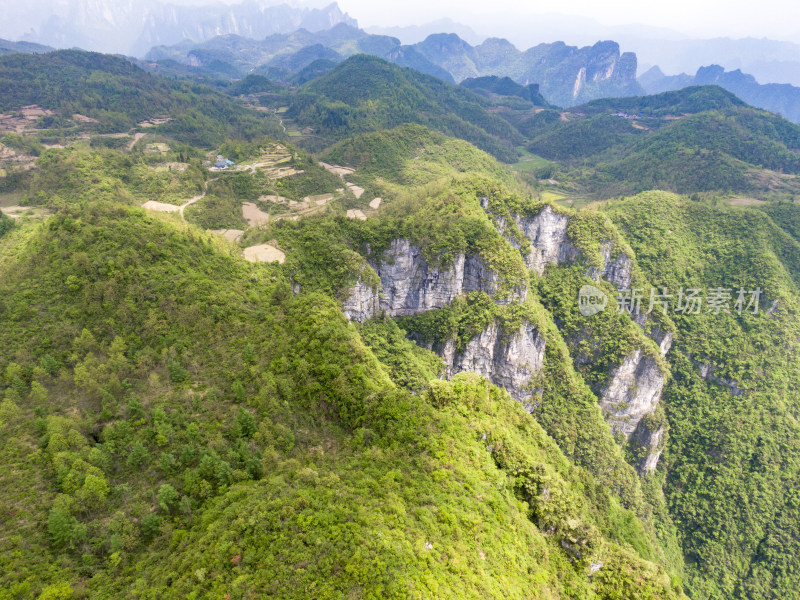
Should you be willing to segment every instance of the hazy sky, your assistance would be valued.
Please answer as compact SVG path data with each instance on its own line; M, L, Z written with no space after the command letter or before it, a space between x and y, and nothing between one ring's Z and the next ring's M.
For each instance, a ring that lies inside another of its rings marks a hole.
M479 28L482 23L492 24L499 18L508 20L518 26L526 19L535 19L535 15L554 12L592 18L605 26L639 24L670 28L698 37L728 36L737 37L765 37L800 40L800 4L795 0L673 0L666 2L656 2L645 0L562 0L555 2L544 2L525 0L387 0L339 0L339 5L364 26L385 26L418 24L445 17Z

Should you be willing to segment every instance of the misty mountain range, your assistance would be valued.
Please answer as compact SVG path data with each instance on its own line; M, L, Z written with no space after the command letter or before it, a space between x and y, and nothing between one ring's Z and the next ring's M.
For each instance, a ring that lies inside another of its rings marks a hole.
M523 85L538 83L543 96L552 104L569 107L598 97L634 95L642 92L636 80L636 56L631 53L622 53L615 42L608 41L581 48L566 45L562 42L538 45L523 52L504 39L491 38L474 47L454 34L435 34L416 44L403 46L398 39L389 36L371 35L345 24L339 24L329 30L313 33L303 30L288 34L276 34L259 41L232 35L218 37L201 44L183 43L168 47L156 47L146 56L146 60L157 62L169 60L193 67L206 67L235 76L255 72L290 83L293 74L318 60L327 61L330 66L355 53L371 54L401 65L456 83L471 78L494 75L506 76Z
M105 0L32 0L10 12L0 27L0 36L21 41L0 43L0 52L42 52L51 47L74 47L146 57L150 70L236 79L255 72L284 83L298 84L325 72L352 54L368 53L453 83L486 76L508 77L520 85L538 84L543 97L551 104L568 107L601 97L617 97L672 90L691 85L717 84L752 104L800 122L800 88L785 84L762 84L758 81L790 80L800 83L800 45L770 40L688 40L666 29L617 27L615 41L603 41L580 47L561 42L541 43L521 52L509 39L484 37L469 27L448 19L413 27L372 28L371 33L358 29L358 23L333 3L322 8L284 4L271 5L262 0L247 0L239 4L191 7L146 0L141 2ZM588 19L567 19L552 15L533 24L526 36L573 32L572 39L595 26L598 35L611 30ZM693 73L699 60L704 66L694 74L664 75L680 68ZM639 62L654 66L636 78ZM620 51L620 43L641 53ZM505 26L513 34L515 24Z
M88 50L142 56L155 45L174 44L186 39L201 42L219 35L233 34L259 39L275 33L287 33L302 28L312 32L327 29L339 23L357 26L357 22L341 11L336 2L324 8L297 7L286 3L274 5L261 0L245 0L239 4L229 5L220 3L199 7L164 3L156 0L28 0L5 13L0 29L0 37L44 44L59 48L79 47Z
M446 19L423 25L385 28L367 27L367 32L397 37L405 44L417 43L432 33L454 33L475 46L490 36L505 38L519 48L527 47L543 42L565 41L569 44L580 46L592 45L598 40L614 40L624 49L637 54L641 74L656 64L667 74L694 73L701 66L719 64L727 70L739 69L754 76L761 83L788 83L800 86L800 43L753 37L734 39L726 37L695 39L683 33L666 28L641 25L606 25L590 18L575 15L543 14L524 19L509 19L504 15L483 15L480 22L474 22L465 15L458 16L467 23Z
M658 93L694 85L717 85L735 94L752 105L781 114L791 120L800 121L800 88L787 84L760 84L754 77L739 70L727 71L719 65L704 66L693 75L666 76L659 67L653 67L637 79L637 55L630 52L621 52L618 42L606 41L583 47L568 46L563 42L541 44L522 52L505 39L489 38L474 46L453 33L435 33L414 44L401 44L399 39L384 35L372 35L345 24L339 24L329 30L313 33L303 30L287 34L276 34L259 41L232 35L220 36L199 44L184 41L178 45L154 47L146 57L159 68L180 64L211 75L236 78L254 72L284 83L301 84L312 76L302 71L309 66L314 76L331 69L335 64L356 53L372 54L401 65L456 83L472 78L491 76L508 77L520 85L538 84L543 97L551 104L568 107L602 97L615 97Z
M683 74L672 76L664 75L659 67L653 67L637 79L647 94L653 94L680 89L690 86L703 85L717 85L733 93L745 102L781 115L790 120L800 123L800 88L787 84L759 84L754 77L739 70L727 71L720 65L713 65L706 67L701 67L694 76Z

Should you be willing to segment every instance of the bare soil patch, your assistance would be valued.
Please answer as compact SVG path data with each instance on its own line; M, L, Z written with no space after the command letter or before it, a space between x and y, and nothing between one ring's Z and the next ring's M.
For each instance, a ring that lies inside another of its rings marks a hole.
M142 205L142 208L159 212L169 212L167 213L181 212L181 208L180 206L164 203L150 200L146 202Z
M161 117L157 117L137 123L139 127L146 128L154 127L160 125L170 122L173 118L166 116Z
M338 175L341 177L354 173L355 169L347 167L336 165L329 164L324 162L320 162L320 165L330 172Z
M349 190L354 194L357 199L361 198L365 191L363 188L352 183L347 183L346 185Z
M13 219L17 219L24 217L43 218L51 213L44 208L38 207L22 206L17 205L4 207L0 211L4 213L7 216Z
M362 220L362 221L367 219L366 214L362 210L358 209L349 209L346 214L347 218L351 219Z
M239 242L244 232L243 230L233 229L220 229L216 230L211 230L211 232L222 237L228 241L235 243Z
M244 202L242 205L242 213L243 217L248 223L249 227L258 227L264 225L268 222L270 217L268 213L262 211L255 203L249 202Z
M260 244L255 246L249 247L244 249L244 258L249 261L254 263L261 262L276 262L283 263L285 260L285 253L273 245L267 244Z
M736 197L728 200L728 204L732 206L756 206L766 204L766 202L755 198L745 197Z

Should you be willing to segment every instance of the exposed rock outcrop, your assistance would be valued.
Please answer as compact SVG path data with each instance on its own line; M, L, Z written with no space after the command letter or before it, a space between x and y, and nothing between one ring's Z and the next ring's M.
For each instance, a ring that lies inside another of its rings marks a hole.
M542 368L544 361L545 339L534 325L523 323L513 334L504 333L499 325L495 323L486 328L483 332L468 342L463 351L457 354L455 343L452 339L442 347L420 344L438 353L445 360L447 378L458 373L468 371L482 375L495 384L506 389L512 397L524 403L528 402L535 393L527 387Z
M422 252L419 248L410 244L408 240L398 239L392 242L391 246L384 254L380 264L375 267L381 281L382 295L379 308L390 316L404 316L446 306L460 295L471 292L485 292L494 296L500 282L496 274L488 268L484 260L478 255L457 255L449 267L442 269L429 265ZM528 289L521 289L507 298L498 300L507 302L511 300L524 301Z
M602 276L613 285L618 290L630 289L632 278L632 262L629 256L622 252L612 259L612 253L613 247L611 242L606 242L601 245L600 254L603 261L603 265L602 269L590 268L587 275L596 281Z
M589 47L577 48L561 42L540 44L522 52L505 40L489 39L474 48L454 34L434 34L413 47L431 62L447 70L456 81L488 75L506 76L523 85L533 82L541 84L542 92L549 102L559 106L570 106L600 97L635 95L642 93L636 81L637 59L634 53L621 53L618 44L608 41L599 42Z
M531 252L525 259L526 265L541 275L548 264L561 264L576 260L579 254L568 238L567 231L569 217L556 212L547 204L536 216L528 218L518 218L517 223L524 235L530 239L532 246Z
M567 234L569 217L557 212L549 205L545 205L539 213L531 217L515 216L515 222L520 231L531 241L531 250L528 255L524 257L526 266L541 275L548 265L572 262L578 258L579 252L572 244ZM502 235L506 233L507 224L504 218L496 219L496 226ZM488 211L488 198L481 198L482 207ZM512 245L519 248L519 244L512 238L507 238Z
M502 282L479 255L458 254L449 266L441 268L430 265L419 248L404 239L395 239L378 264L373 265L380 279L380 293L367 291L362 281L350 289L345 304L345 314L352 320L362 321L380 311L392 317L413 315L425 311L445 307L457 297L470 292L484 292L495 297ZM503 297L496 297L496 301L501 304L513 301L524 302L528 289L522 286Z
M376 314L379 310L379 293L374 287L367 284L361 279L349 290L349 294L343 305L343 311L346 317L350 320L362 323Z
M662 356L666 356L671 348L673 341L673 332L663 330L658 326L654 326L650 332L650 336L656 343L659 346Z
M633 434L632 440L637 447L643 450L643 454L638 461L636 466L637 472L641 475L652 473L655 469L664 447L666 428L662 425L653 430L649 429L643 421Z
M666 378L655 358L646 354L641 350L637 350L624 359L620 366L611 371L609 384L599 394L600 404L604 411L606 420L614 434L622 433L635 450L638 457L636 468L639 475L645 475L655 470L666 440L665 436L666 430L662 419L654 418L666 382ZM661 352L666 353L671 343L671 333L665 333L661 341Z
M623 360L621 365L612 371L609 384L600 394L600 404L606 415L606 419L614 433L622 433L629 439L644 416L654 411L660 399L665 383L665 377L655 359L641 350L637 350Z

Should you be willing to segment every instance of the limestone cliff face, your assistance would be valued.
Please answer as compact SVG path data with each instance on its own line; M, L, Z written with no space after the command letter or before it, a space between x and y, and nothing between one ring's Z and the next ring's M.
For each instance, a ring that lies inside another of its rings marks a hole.
M578 250L573 246L568 237L567 232L569 217L555 212L551 206L547 205L536 216L529 218L518 218L518 225L525 236L531 240L532 250L525 260L527 266L541 275L548 264L561 264L576 260L578 256Z
M377 290L360 279L349 291L349 295L343 304L343 311L346 317L350 320L362 323L376 314L379 310L379 294Z
M501 281L480 256L459 254L447 268L440 268L430 265L419 248L404 239L396 239L382 256L380 263L373 265L380 279L380 292L367 290L361 281L350 290L344 304L348 318L362 322L380 310L390 316L407 316L447 306L458 296L471 292L485 292L494 297ZM498 304L514 301L524 302L528 288L521 287L503 298L497 297Z
M567 234L569 217L556 212L550 205L545 205L537 215L530 217L515 216L516 224L522 232L531 242L531 251L524 259L527 267L541 275L548 265L572 262L578 258L579 252L572 244ZM507 225L504 219L499 219L496 225L501 234L505 233ZM484 210L488 210L488 199L482 197L481 201ZM512 239L508 239L516 247L520 246Z
M640 94L642 90L636 81L637 59L634 53L621 53L618 44L610 41L598 42L592 46L582 47L568 46L564 42L546 43L521 51L505 40L489 39L474 47L454 34L431 35L413 48L430 62L448 71L457 83L472 77L490 76L509 77L520 84L539 83L546 100L558 106L570 106L600 97L632 95Z
M644 449L645 452L636 465L637 472L642 475L652 473L655 469L664 447L666 428L661 426L653 430L645 426L642 422L633 435L633 439L637 447Z
M449 378L458 373L469 371L482 375L495 384L506 389L511 396L527 405L533 395L533 391L526 388L541 369L544 362L545 340L536 327L524 322L518 330L509 335L504 333L497 324L492 324L477 336L469 341L462 352L456 353L455 343L451 340L442 347L428 347L442 356L446 365L446 376Z
M412 315L422 312L446 307L462 294L479 291L493 295L498 302L524 301L527 290L522 289L504 299L496 295L501 281L480 256L459 254L446 266L440 267L429 263L420 249L404 239L395 239L378 260L370 261L381 283L373 287L359 281L349 292L343 309L349 319L361 322L381 312L391 317ZM657 423L652 419L642 420L653 414L660 400L666 379L656 359L639 348L609 372L607 383L596 391L612 432L622 434L641 451L639 473L648 473L655 468L667 435L660 425L651 431L646 423ZM472 371L507 389L514 398L530 406L534 404L529 384L542 367L545 341L535 327L525 323L511 335L504 335L497 324L493 324L467 343L458 354L453 340L440 347L427 346L444 358L448 378L462 371ZM530 250L524 258L527 267L542 275L548 266L579 261L580 253L568 236L569 218L546 204L537 215L511 217L519 231L530 240ZM586 275L596 280L604 278L618 289L629 289L631 285L633 261L625 252L614 254L613 242L607 241L600 246L601 267L588 269ZM672 333L653 326L650 335L658 345L662 355L666 355L672 345ZM511 224L502 218L494 220L498 229L504 235ZM489 210L488 198L481 201L484 210ZM505 235L511 243L520 248L511 236ZM638 325L648 325L644 319Z
M665 377L655 359L637 349L623 361L621 365L612 371L608 385L600 392L600 404L606 415L606 419L614 433L622 433L629 439L644 416L653 412L659 402L665 383Z
M617 290L630 289L632 277L632 261L625 253L621 252L616 257L612 258L613 247L611 242L606 242L601 245L600 253L603 264L602 269L591 268L587 274L591 279L598 280L601 276L614 285Z

